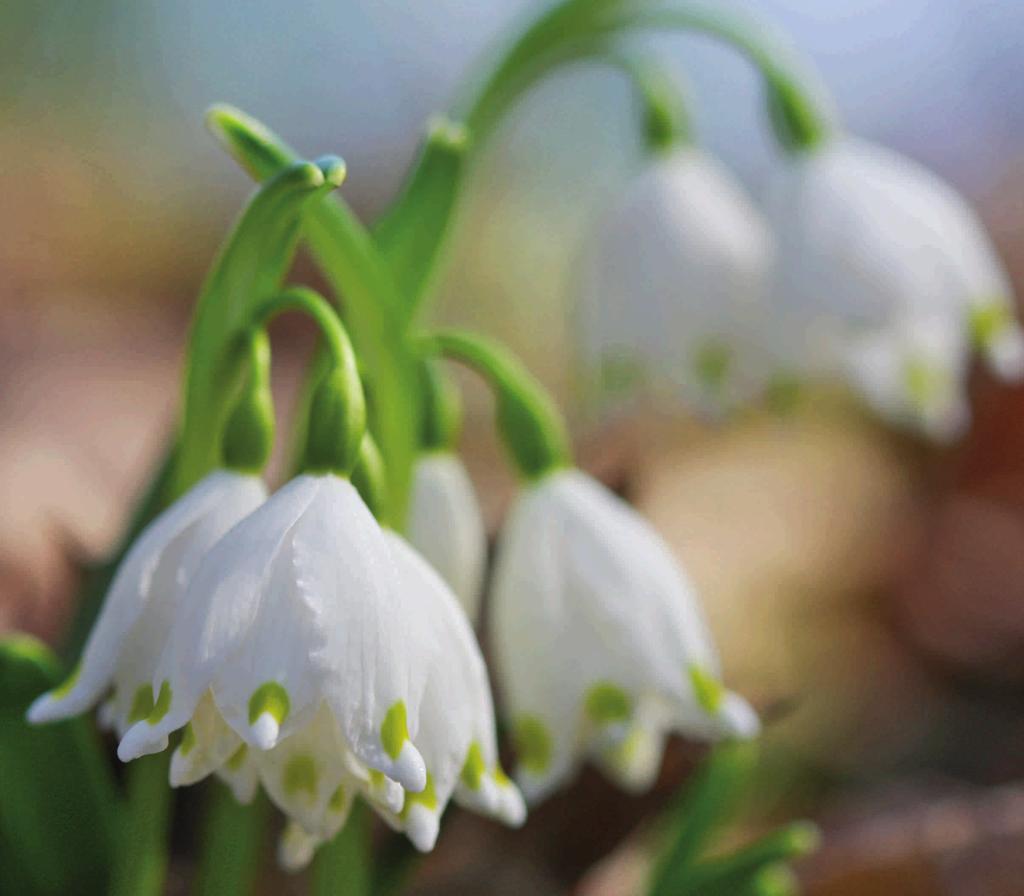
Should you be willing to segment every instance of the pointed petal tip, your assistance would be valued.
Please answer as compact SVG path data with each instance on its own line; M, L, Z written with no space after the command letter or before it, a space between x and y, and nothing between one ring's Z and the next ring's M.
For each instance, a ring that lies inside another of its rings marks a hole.
M280 734L280 725L271 713L263 712L250 727L249 731L252 739L252 744L262 751L271 750L278 742Z
M438 812L419 803L414 803L410 809L405 821L405 831L409 839L418 851L426 853L433 849L439 833L440 817Z
M125 734L118 745L117 750L118 759L126 763L147 755L161 752L168 747L169 741L168 735L156 729L144 720L132 726Z
M33 725L38 725L58 720L65 717L61 700L54 698L52 692L46 692L32 702L26 713L26 720Z
M496 815L502 822L511 827L517 828L522 826L526 820L527 812L526 803L523 796L513 783L496 785L498 800Z
M1017 382L1024 378L1024 331L1018 326L1012 326L996 339L986 350L988 365L994 374L1001 380L1011 382Z
M729 693L725 699L718 716L723 729L727 736L741 740L750 740L755 738L760 734L761 724L758 715L745 699L734 693Z
M280 867L290 873L296 873L309 865L319 843L318 839L304 830L296 822L289 822L278 842L277 857Z
M421 793L427 787L427 773L425 763L421 755L411 741L406 740L403 744L397 758L386 767L381 767L380 771L407 790L413 793Z

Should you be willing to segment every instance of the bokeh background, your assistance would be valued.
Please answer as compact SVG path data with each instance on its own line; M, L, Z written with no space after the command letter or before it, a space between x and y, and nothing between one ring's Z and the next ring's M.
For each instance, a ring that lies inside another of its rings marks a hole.
M577 254L602 207L641 165L636 111L628 87L614 74L581 64L544 81L507 120L473 171L433 313L506 339L559 395L575 420L584 461L654 518L702 587L732 686L750 695L769 719L766 768L751 825L803 813L825 826L825 848L800 869L811 894L1022 894L1024 883L1024 392L974 376L975 426L961 444L940 450L886 430L847 401L816 397L783 422L753 412L714 429L661 409L601 421L581 412L573 385L571 309ZM201 113L213 101L230 101L264 120L308 155L335 151L349 162L344 195L370 221L394 194L430 114L445 108L458 82L503 29L541 5L533 0L316 0L290 5L265 0L7 1L0 18L0 630L18 628L57 640L66 624L81 562L102 556L114 541L172 423L187 316L206 267L251 184L204 131ZM968 195L991 230L1015 281L1024 290L1024 4L995 0L737 0L735 6L771 20L823 75L849 128L926 163ZM647 862L642 815L677 786L698 753L676 744L657 793L644 803L617 795L594 776L546 808L523 834L506 835L461 817L419 877L423 892L561 892L586 871L580 894L630 893ZM743 59L704 38L638 39L690 85L699 136L757 196L776 159L765 125L757 80ZM481 390L467 384L470 408L465 445L492 524L497 524L509 492ZM285 401L311 334L293 325L280 331L281 401Z

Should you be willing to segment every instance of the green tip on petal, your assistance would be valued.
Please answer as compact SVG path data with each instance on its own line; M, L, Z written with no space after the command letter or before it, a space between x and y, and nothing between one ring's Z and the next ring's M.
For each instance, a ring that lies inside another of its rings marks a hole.
M155 702L152 707L147 719L149 724L154 725L160 722L167 714L170 708L172 697L172 691L168 681L164 680L161 685Z
M293 795L303 792L312 797L316 796L318 773L316 762L313 757L307 754L298 754L290 758L284 768L282 775L282 783L285 793Z
M196 737L194 729L190 721L185 727L182 734L182 738L180 744L180 751L183 756L187 755L196 746Z
M139 686L134 695L128 716L128 723L133 724L139 722L148 718L154 709L154 701L152 691L152 687L148 684L144 684Z
M472 791L476 791L480 789L486 770L482 749L478 741L473 741L468 749L466 759L459 777L463 784Z
M526 770L535 774L541 774L549 767L553 752L553 742L548 728L538 717L524 714L517 719L514 726L514 736L519 763Z
M983 348L992 344L1013 322L1013 315L1011 309L1004 303L998 301L979 305L971 309L969 319L969 326L973 343L978 347Z
M345 792L343 786L339 785L332 794L328 803L328 809L335 813L343 811L345 807Z
M617 686L609 682L598 682L589 689L586 695L584 706L585 712L589 719L598 724L610 724L628 720L632 714L632 700L626 692Z
M939 371L933 364L918 358L914 358L907 361L904 368L904 380L908 395L914 406L919 409L927 409L932 405L941 387L942 377Z
M725 691L721 683L699 666L694 665L689 667L689 677L699 706L706 712L711 715L717 714L721 707L725 696Z
M56 688L52 692L52 697L57 700L62 699L68 695L77 683L81 673L81 662L78 662L65 680Z
M242 743L238 748L229 758L226 763L227 768L231 771L237 771L242 765L246 758L248 749L247 744Z
M433 811L438 808L438 801L432 775L428 771L426 779L426 786L422 792L416 793L406 791L403 807L400 814L400 818L404 821L414 805L422 805L427 809Z
M407 723L406 707L403 701L397 701L388 711L381 727L381 742L386 754L393 760L397 760L404 744L409 738Z
M290 711L290 699L286 690L279 683L271 681L263 684L255 691L250 699L248 715L250 725L254 725L261 715L268 712L281 726Z

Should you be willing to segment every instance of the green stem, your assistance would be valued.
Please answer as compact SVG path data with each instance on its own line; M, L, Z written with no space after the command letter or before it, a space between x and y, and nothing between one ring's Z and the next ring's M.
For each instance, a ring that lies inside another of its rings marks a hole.
M504 443L520 474L527 480L535 480L556 469L571 465L571 449L564 419L546 390L510 351L496 343L474 334L453 330L433 332L422 341L425 354L439 354L467 365L483 377L495 394L497 425Z
M226 786L217 781L209 794L203 827L201 858L196 878L192 888L193 896L248 896L252 893L259 876L270 806L268 800L260 793L251 805L240 805Z
M126 774L128 805L109 893L113 896L159 896L163 893L168 859L169 816L172 801L168 778L169 756L165 753L145 757L129 764Z
M677 882L687 874L709 841L734 813L749 784L756 761L758 749L756 742L732 742L719 745L708 757L700 770L671 811L670 842L666 851L655 866L648 896L675 896Z
M312 896L367 896L371 893L372 880L370 860L370 819L367 807L360 801L356 801L344 828L333 840L318 850L313 868Z
M253 326L264 327L277 315L290 311L299 311L311 317L319 329L332 363L336 367L344 368L355 380L359 379L357 358L350 340L333 307L321 296L313 290L306 287L297 286L286 289L266 301L253 315Z
M726 893L737 892L741 886L767 867L788 862L808 854L817 848L820 838L817 827L807 822L795 822L769 834L729 855L704 861L676 880L673 893L677 896L703 896L713 891Z
M599 58L620 69L630 81L641 103L646 148L652 153L664 153L678 147L692 144L694 138L692 123L684 93L668 70L654 60L631 53L611 51Z

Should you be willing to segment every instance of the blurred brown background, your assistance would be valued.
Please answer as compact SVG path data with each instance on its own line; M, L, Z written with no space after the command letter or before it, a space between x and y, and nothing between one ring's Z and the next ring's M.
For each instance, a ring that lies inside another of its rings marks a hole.
M542 85L503 128L472 174L436 313L507 338L579 418L579 442L586 464L637 502L668 536L702 587L731 685L751 696L770 720L761 801L749 824L805 813L824 824L826 847L800 870L811 894L1022 894L1024 886L1024 392L974 378L975 425L963 444L940 451L884 430L841 396L818 393L787 421L752 413L713 430L660 411L595 425L573 406L569 308L575 255L595 212L640 164L631 98L616 77L581 66ZM394 191L428 114L442 107L466 65L506 23L537 4L526 2L311 2L297 7L265 2L13 2L0 9L0 630L23 629L57 640L67 620L79 563L101 556L112 544L173 420L187 315L205 268L250 184L202 131L202 110L212 100L231 101L265 119L307 153L339 152L350 164L345 196L370 219ZM969 195L990 227L1019 288L1024 293L1024 4L963 0L905 0L901 3L774 0L740 5L774 20L821 70L851 128L925 161ZM428 892L563 892L588 870L580 894L631 893L646 864L644 813L665 800L700 753L676 744L657 793L642 802L617 794L594 775L541 810L526 831L509 835L460 815L419 878ZM756 193L773 159L758 104L757 82L740 60L703 40L656 39L645 43L692 82L699 132ZM467 382L471 412L465 443L492 525L499 520L510 487L488 427L485 394ZM296 327L278 333L280 399L285 405L310 334Z

